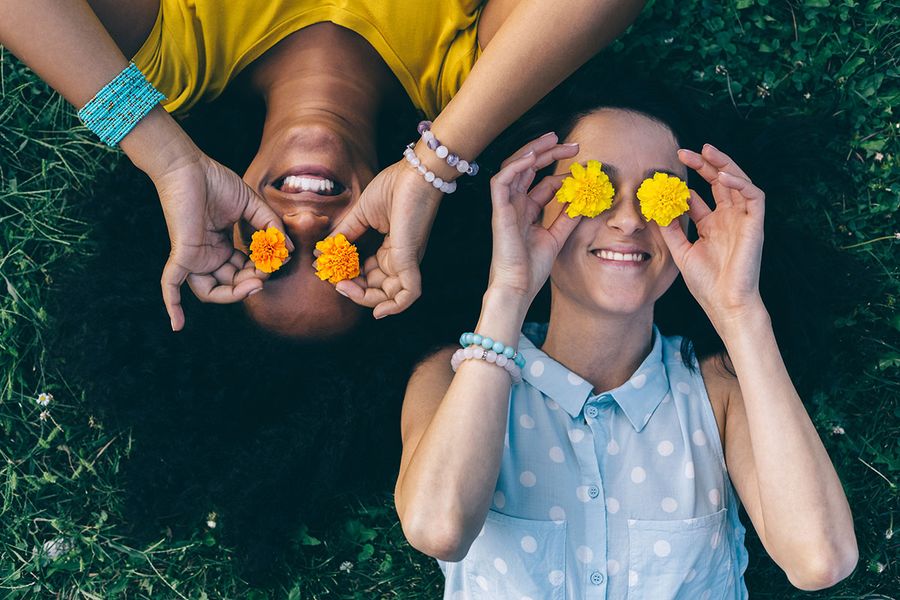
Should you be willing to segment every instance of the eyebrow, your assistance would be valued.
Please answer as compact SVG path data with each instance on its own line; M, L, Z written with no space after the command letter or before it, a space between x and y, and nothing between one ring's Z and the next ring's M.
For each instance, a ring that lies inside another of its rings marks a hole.
M651 168L651 169L646 170L642 179L652 178L655 173L663 173L680 179L681 176L668 169L662 168ZM611 164L607 163L602 163L602 171L611 179L617 179L620 172L618 168Z

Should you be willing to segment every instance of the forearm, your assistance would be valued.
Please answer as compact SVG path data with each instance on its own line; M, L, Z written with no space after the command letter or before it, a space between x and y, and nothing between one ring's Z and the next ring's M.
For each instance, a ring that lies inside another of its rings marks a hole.
M437 138L463 158L470 160L477 156L493 139L563 80L622 32L637 16L644 4L643 0L563 0L551 3L544 0L522 0L496 33L457 94L435 120L433 130Z
M852 517L840 481L829 457L791 381L778 348L768 315L761 302L756 307L730 323L717 325L735 369L743 398L757 476L759 501L764 523L767 546L774 559L784 567L795 564L800 572L826 557L838 555L855 545Z
M433 418L419 440L397 484L396 505L404 529L413 544L432 555L451 560L462 558L482 525L498 478L507 420L510 378L505 369L479 360L467 360L462 363ZM519 308L516 303L519 299L488 291L485 295L481 316L475 331L510 345L516 345L527 306ZM427 530L432 540L416 541L427 537L416 534Z
M114 78L128 65L128 61L85 0L58 1L50 0L0 0L0 42L79 110L102 88ZM138 167L152 177L172 167L177 162L190 159L199 152L177 123L160 107L156 107L121 141L120 147Z

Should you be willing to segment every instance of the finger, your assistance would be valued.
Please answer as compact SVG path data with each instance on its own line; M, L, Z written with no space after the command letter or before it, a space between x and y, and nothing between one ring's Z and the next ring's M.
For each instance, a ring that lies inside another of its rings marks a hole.
M545 168L553 163L567 158L571 158L577 155L580 147L578 143L569 143L557 145L543 152L537 154L535 165L535 169L538 170Z
M342 234L346 237L348 241L353 242L363 235L371 227L365 215L363 208L363 203L365 199L365 193L359 197L359 198L334 226L328 236L330 237ZM317 249L314 253L317 257L320 253Z
M561 211L548 228L548 231L556 243L556 250L555 254L559 253L568 238L580 222L582 218L581 216L575 217L569 217L565 211Z
M735 163L732 158L712 145L707 143L702 149L701 154L704 159L715 167L717 171L721 171L749 180L751 178Z
M534 223L548 203L552 200L562 184L565 174L549 176L541 180L531 191L528 195L529 201L525 215L528 223Z
M664 227L660 226L659 229L661 235L670 252L677 267L681 270L685 256L692 246L688 240L679 219L674 219L669 225Z
M171 255L165 265L161 279L161 284L163 299L170 320L171 326L173 331L179 331L183 328L185 321L183 310L181 306L181 301L180 288L188 275L188 271L176 263L174 256Z
M736 192L735 206L748 211L757 210L761 208L764 204L765 195L763 191L748 180L722 171L719 176L719 180L722 185Z
M520 174L531 167L535 159L534 153L530 152L524 156L510 163L496 174L491 180L490 184L492 200L496 208L497 203L505 204L509 202L510 192L510 188L513 183Z
M278 216L258 195L250 191L246 205L242 214L242 219L251 225L254 230L264 230L270 227L274 227L285 235L285 245L289 252L293 252L295 247L292 241L287 235L286 230L281 219Z
M730 193L724 190L718 180L719 176L719 170L708 161L700 154L681 148L678 152L678 157L681 162L687 166L695 170L711 187L716 206L728 207L732 205L732 199Z
M347 297L356 304L370 308L375 308L378 304L387 300L388 296L380 288L370 287L360 283L356 280L345 280L337 283L335 287L338 292Z
M191 273L186 280L194 293L201 301L218 304L225 304L238 302L243 300L250 295L262 290L262 281L254 278L245 278L239 283L222 282L209 274L200 275Z
M415 302L421 294L421 278L418 268L411 268L400 272L398 276L402 285L402 289L392 298L387 299L374 308L373 315L377 320L389 315L397 314L405 310Z
M549 132L536 139L529 142L517 150L509 157L502 162L500 166L501 170L513 161L523 156L531 151L537 154L541 153L557 144L558 138L554 132Z
M692 189L690 190L689 209L688 213L691 220L698 224L709 215L712 211L706 202Z

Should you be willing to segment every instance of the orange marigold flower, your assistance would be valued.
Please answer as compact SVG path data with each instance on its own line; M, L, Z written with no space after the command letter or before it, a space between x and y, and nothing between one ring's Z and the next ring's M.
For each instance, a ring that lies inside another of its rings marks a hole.
M316 243L316 247L321 253L316 262L317 275L322 281L327 280L331 283L335 284L342 280L356 278L360 273L359 255L356 246L350 243L343 234L339 234Z
M265 230L259 230L253 233L250 248L250 258L258 270L267 273L271 273L279 269L288 257L289 253L286 247L284 234L273 226Z

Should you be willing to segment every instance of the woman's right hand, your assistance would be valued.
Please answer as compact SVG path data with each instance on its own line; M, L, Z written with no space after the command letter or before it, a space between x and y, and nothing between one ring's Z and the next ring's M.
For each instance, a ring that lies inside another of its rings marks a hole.
M240 221L246 221L255 230L273 227L285 231L281 220L262 199L247 186L237 174L197 150L195 154L186 157L161 174L152 177L160 198L171 242L171 250L161 278L163 298L174 332L184 327L184 314L181 305L181 286L186 280L198 299L204 302L223 303L237 302L260 290L268 275L256 269L248 257L233 245L233 226ZM289 251L295 250L291 240L286 237L285 242Z
M537 171L561 159L570 158L578 153L578 145L558 145L556 134L548 134L529 143L504 162L501 169L491 180L493 248L488 289L513 293L521 297L529 305L549 277L552 265L567 239L582 217L572 218L562 211L548 228L541 224L542 209L550 202L561 185L563 176L548 176L529 191Z

